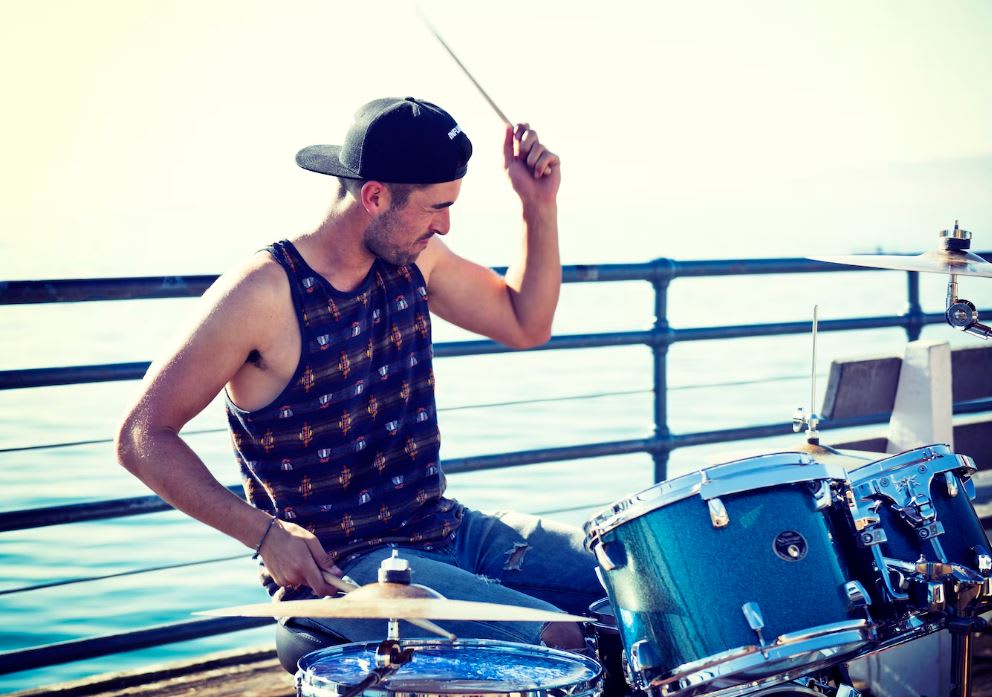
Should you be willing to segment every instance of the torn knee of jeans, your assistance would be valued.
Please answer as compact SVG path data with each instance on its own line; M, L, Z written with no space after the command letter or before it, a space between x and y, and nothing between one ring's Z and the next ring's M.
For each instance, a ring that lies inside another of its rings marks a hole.
M481 574L476 576L482 581L488 584L493 585L501 585L500 580Z
M515 543L512 549L505 553L506 559L503 569L507 571L516 570L521 570L524 558L529 548L527 544L523 543Z

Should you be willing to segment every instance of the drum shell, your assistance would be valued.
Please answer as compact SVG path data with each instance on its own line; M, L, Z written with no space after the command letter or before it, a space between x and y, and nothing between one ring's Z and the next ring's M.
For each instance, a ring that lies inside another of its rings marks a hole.
M763 638L770 642L781 636L831 624L866 619L865 611L853 608L843 586L851 579L843 548L835 542L833 524L825 511L819 510L812 492L822 482L798 482L729 494L720 498L730 519L726 527L715 527L706 501L695 495L656 508L604 532L598 541L618 565L601 571L628 656L636 642L647 641L655 651L660 665L640 669L632 665L643 687L683 666L742 647L755 647L760 641L741 608L746 604L757 604L764 619ZM799 535L806 547L800 559L786 559L775 548L782 535Z
M598 697L601 693L601 669L598 663L583 656L547 648L510 642L466 639L452 643L438 640L413 639L399 641L401 648L414 648L413 657L380 685L366 689L362 695L376 697L425 697L439 695L485 697L551 697L567 693L571 697ZM316 651L300 659L296 681L298 697L335 697L361 681L375 666L376 642L338 645Z

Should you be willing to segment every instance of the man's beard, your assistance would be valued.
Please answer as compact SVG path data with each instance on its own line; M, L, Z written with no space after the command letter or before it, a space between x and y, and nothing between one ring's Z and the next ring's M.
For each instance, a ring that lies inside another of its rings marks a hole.
M399 228L398 218L394 210L390 209L371 221L364 234L363 241L367 249L378 257L394 265L401 266L413 264L419 255L419 251L415 251L409 247L402 248L391 241L394 233L401 236L402 232Z

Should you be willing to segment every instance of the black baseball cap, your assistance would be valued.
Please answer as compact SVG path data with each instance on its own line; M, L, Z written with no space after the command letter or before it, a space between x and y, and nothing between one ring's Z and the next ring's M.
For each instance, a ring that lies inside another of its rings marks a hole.
M451 115L437 105L410 97L404 99L388 98L374 100L359 108L342 145L310 145L296 154L296 163L304 169L343 178L381 181L387 183L431 184L452 181L464 177L472 150L471 142Z

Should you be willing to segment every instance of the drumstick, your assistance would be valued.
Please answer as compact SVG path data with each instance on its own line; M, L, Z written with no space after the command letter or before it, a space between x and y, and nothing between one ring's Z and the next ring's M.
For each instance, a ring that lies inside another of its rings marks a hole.
M418 14L423 22L459 67L465 74L499 117L508 126L513 127L512 123L495 103L467 68L460 60L423 13L418 7Z
M420 619L408 619L407 621L416 626L433 633L441 636L449 641L454 642L458 638L454 634L449 632L438 625L428 620ZM347 594L359 587L346 581L326 571L321 570L322 575L326 583Z
M496 104L485 90L461 61L435 28L423 12L418 8L417 13L425 25L473 84L482 96L507 127L514 128L513 124L504 113ZM546 166L541 176L548 176L551 172L551 166Z

